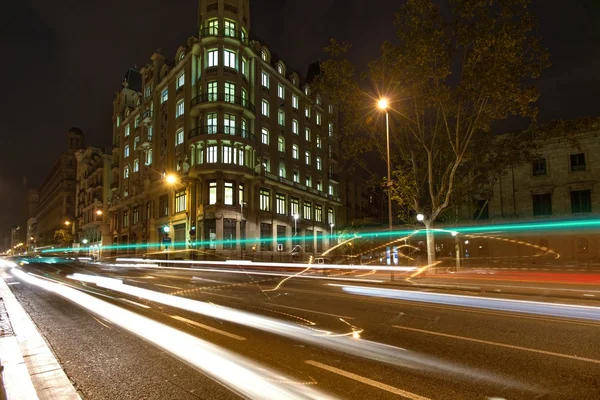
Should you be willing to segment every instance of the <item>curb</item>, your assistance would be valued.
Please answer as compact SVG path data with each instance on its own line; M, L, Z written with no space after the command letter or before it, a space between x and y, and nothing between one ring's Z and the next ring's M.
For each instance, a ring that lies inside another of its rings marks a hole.
M81 400L79 395L66 375L55 356L29 316L11 291L4 279L9 275L5 275L0 281L0 296L3 301L15 335L0 339L0 354L1 362L4 367L3 376L7 400L27 399L54 400L54 399Z

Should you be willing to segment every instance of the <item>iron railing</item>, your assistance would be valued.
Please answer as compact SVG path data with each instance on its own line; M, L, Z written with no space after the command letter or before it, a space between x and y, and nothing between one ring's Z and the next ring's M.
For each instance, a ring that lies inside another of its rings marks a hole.
M204 27L200 32L200 37L227 37L238 40L244 44L248 44L248 40L247 36L242 31L235 29L223 27Z
M236 127L221 125L205 125L194 128L188 132L188 140L198 136L207 135L218 135L222 134L227 135L234 136L250 140L256 142L256 136L248 131L240 127Z
M247 109L253 113L255 113L255 106L249 101L247 99L240 96L222 92L217 93L204 93L197 96L191 101L191 107L194 107L196 105L205 103L210 102L224 102L233 104L241 106Z

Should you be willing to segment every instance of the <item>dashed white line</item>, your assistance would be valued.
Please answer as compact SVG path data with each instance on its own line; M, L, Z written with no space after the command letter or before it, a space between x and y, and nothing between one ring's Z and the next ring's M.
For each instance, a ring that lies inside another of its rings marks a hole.
M121 300L137 306L148 309L152 307L139 303L125 298L118 298Z
M412 400L430 400L429 398L425 397L376 381L350 372L312 360L307 360L306 363L313 366L323 369L336 374L365 384Z
M291 309L299 311L304 311L312 313L320 314L330 316L347 319L354 319L353 317L345 316L341 315L333 314L317 311L300 308L299 308L278 304L266 303L272 306L281 307L289 309Z
M207 325L202 324L198 322L182 317L175 315L171 315L171 318L175 319L180 321L206 330L226 336L237 340L242 341L247 340L244 337L227 332Z
M431 331L407 327L403 326L393 325L393 327L400 329L433 335L456 339L468 341L490 345L524 351L553 356L598 364L600 364L600 360L564 354L518 346L495 342L477 339Z

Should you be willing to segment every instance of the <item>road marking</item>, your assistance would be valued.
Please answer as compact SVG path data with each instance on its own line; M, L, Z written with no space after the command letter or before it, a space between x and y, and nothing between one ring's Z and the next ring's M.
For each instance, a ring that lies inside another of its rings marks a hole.
M300 311L304 311L319 314L330 316L347 319L355 319L352 317L322 312L300 308L299 308L288 306L278 304L266 303L272 306L281 307L295 310Z
M202 281L218 283L229 283L224 281L215 280L193 276L192 279L192 281L199 280L197 281Z
M179 290L183 290L181 289L183 288L174 286L169 285L159 284L155 284L156 286L160 286L162 287L175 289Z
M463 340L496 346L525 351L564 358L593 363L600 364L600 360L564 354L541 350L506 344L471 338L461 336L429 331L425 330L395 325L392 326L399 329L434 335L451 338Z
M100 324L105 327L109 329L113 329L111 328L107 325L102 322L97 318L92 315L93 318Z
M588 297L595 297L595 295L593 294L589 294L585 293L587 294L583 294L583 296Z
M242 341L246 340L246 338L225 331L206 325L197 322L186 318L174 315L171 315L171 318L178 320L182 322L190 324L200 328L206 329L206 330L226 336L237 340Z
M8 285L18 285L21 283L17 281L13 282L10 282L6 284Z
M125 298L118 298L121 300L137 306L148 309L152 307L139 303Z
M306 363L311 365L348 378L377 388L412 400L430 400L429 398L418 395L392 386L346 371L312 360L307 360Z

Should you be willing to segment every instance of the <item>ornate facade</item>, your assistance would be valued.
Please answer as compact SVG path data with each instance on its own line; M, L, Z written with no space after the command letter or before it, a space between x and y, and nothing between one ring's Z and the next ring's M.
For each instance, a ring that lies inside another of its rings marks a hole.
M125 245L123 251L145 244L176 243L175 249L192 248L197 241L204 253L214 252L227 257L241 256L244 249L268 256L281 252L288 253L297 245L307 253L320 253L330 246L329 233L336 220L341 204L338 174L337 110L324 99L310 90L310 82L305 81L295 72L288 70L284 61L275 58L267 46L250 38L249 0L199 0L199 34L177 50L173 62L158 53L153 54L149 65L128 72L122 90L115 95L113 122L113 154L110 217L113 244Z

